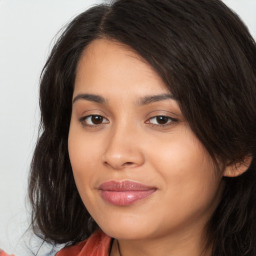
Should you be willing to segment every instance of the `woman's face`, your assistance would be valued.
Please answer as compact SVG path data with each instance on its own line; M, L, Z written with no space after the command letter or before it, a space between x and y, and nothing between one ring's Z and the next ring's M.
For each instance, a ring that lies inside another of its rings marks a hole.
M78 65L73 98L73 107L69 135L69 151L70 159L76 184L84 204L91 215L106 234L121 239L140 239L153 238L177 234L191 234L195 232L202 231L217 205L221 191L221 175L217 172L209 155L203 146L191 130L183 116L177 102L172 96L159 76L142 58L129 48L121 44L103 39L99 39L92 42L84 52Z

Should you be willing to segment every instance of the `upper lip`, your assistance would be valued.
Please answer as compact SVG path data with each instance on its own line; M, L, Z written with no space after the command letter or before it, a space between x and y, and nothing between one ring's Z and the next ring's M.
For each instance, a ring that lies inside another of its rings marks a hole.
M125 180L126 181L108 181L103 183L99 186L99 190L108 191L141 191L152 190L156 190L156 188L152 186L145 185L137 182Z

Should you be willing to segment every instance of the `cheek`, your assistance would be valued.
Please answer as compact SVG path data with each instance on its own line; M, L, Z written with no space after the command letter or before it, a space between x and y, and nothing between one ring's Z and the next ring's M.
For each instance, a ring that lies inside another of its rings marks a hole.
M158 149L151 152L148 158L155 170L162 176L163 184L163 189L167 191L167 195L179 198L176 203L185 204L190 204L196 200L209 201L214 197L218 190L221 177L220 178L217 171L215 168L212 160L208 153L191 132L182 133L182 136L177 136L171 140L171 142L162 141L159 145L154 147Z
M159 201L158 207L155 207L158 216L163 216L163 221L167 227L168 226L193 223L194 220L201 219L204 224L207 221L216 207L219 201L221 191L220 186L220 178L218 176L211 159L201 145L187 143L182 145L174 143L172 147L164 147L162 153L159 149L152 157L152 164L154 164L155 168L161 176L162 184L162 192L161 202Z
M90 139L85 137L77 128L72 129L71 125L69 136L68 147L70 160L72 168L73 174L77 188L83 202L89 212L93 212L93 206L92 202L95 202L93 195L94 188L93 184L95 184L94 180L96 175L96 170L99 169L96 165L100 160L96 156L97 147L94 147L95 143L91 143Z
M92 170L96 170L96 166L94 169L93 167L99 160L96 153L98 149L98 145L94 143L81 132L81 129L77 129L76 127L71 124L68 141L68 147L69 155L74 177L79 190L81 186L86 187L79 183L88 183L93 173Z

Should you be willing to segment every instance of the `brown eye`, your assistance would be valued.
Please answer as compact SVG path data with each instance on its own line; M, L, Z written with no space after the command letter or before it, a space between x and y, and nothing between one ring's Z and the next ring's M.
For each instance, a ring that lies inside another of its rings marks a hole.
M155 116L148 119L147 123L151 124L155 126L165 126L173 124L173 123L178 121L177 119L167 116Z
M157 123L160 124L165 124L169 122L170 120L171 119L165 116L157 116L156 119Z
M93 126L102 125L100 124L108 123L108 120L102 116L100 115L88 115L90 116L86 116L80 119L80 121L81 121L83 125L88 126Z
M101 124L103 120L103 118L104 117L95 115L91 117L91 122L94 124Z

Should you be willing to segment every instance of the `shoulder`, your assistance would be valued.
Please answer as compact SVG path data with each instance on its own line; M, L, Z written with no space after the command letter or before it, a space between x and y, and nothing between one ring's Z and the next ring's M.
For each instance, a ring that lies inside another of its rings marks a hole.
M93 234L86 240L81 242L76 245L64 248L57 253L56 256L108 256L109 254L112 239L101 231L98 231Z

